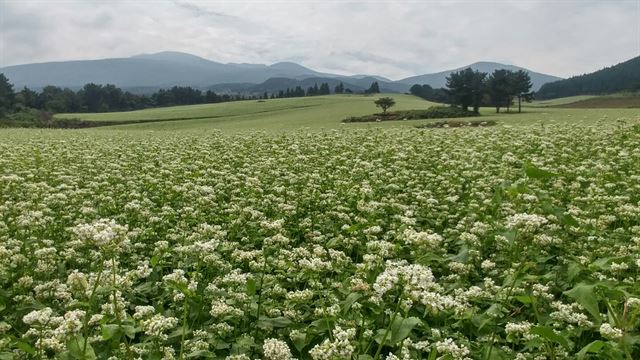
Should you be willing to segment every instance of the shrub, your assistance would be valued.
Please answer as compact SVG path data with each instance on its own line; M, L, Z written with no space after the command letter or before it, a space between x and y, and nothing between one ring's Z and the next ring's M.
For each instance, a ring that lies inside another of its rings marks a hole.
M356 117L350 117L341 121L345 123L354 122L372 122L381 121L404 120L430 119L447 118L455 118L479 116L471 111L467 111L457 107L445 106L435 106L422 110L410 110L390 112L381 114L375 114Z

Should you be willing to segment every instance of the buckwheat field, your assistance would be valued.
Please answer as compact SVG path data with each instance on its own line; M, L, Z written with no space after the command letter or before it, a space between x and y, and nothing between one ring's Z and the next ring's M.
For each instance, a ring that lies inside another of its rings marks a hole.
M618 123L556 124L468 129L351 129L289 132L284 134L201 132L36 131L4 130L0 143L0 359L226 359L230 360L349 359L640 359L640 124L629 118Z

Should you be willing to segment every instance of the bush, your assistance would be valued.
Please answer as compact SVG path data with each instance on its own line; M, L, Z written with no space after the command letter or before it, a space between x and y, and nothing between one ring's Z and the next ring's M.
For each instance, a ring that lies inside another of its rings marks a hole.
M75 119L57 119L53 117L53 113L29 108L24 108L17 112L10 114L3 118L0 118L0 128L4 127L7 128L69 128L67 129L94 127L118 124L117 122L99 121L90 121Z
M485 121L479 120L470 121L458 120L449 120L447 121L439 121L425 124L417 125L416 128L447 128L470 127L484 127L493 126L497 124L494 120Z
M350 117L341 121L345 123L356 122L371 122L382 121L405 120L430 119L449 118L456 118L478 116L478 115L471 111L466 111L458 107L444 106L436 106L423 110L412 110L389 112L385 114L375 114L356 117Z

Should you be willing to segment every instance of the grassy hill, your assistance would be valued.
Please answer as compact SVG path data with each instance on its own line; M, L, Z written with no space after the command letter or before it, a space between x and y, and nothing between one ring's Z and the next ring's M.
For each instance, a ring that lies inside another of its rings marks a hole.
M543 85L535 96L540 99L547 99L574 96L577 95L599 95L610 94L628 90L640 89L640 55L622 63L596 71L592 73L575 76L568 79L551 82Z
M530 107L557 107L583 109L596 108L609 108L613 109L618 108L640 108L640 94L636 93L617 93L614 94L598 96L594 95L581 95L545 100L535 101L526 105Z
M241 101L224 103L158 108L127 112L75 114L58 114L55 118L66 119L71 118L92 121L116 121L125 123L139 121L158 121L144 124L134 124L139 127L146 127L181 128L188 127L195 128L199 127L252 128L262 129L269 128L292 128L308 126L314 127L331 126L339 124L342 119L349 116L359 116L379 112L372 101L382 96L392 96L396 101L395 110L425 109L436 104L411 95L393 94L380 94L375 96L351 95L335 95L297 98Z
M221 130L227 132L264 131L275 132L305 129L340 129L410 127L435 120L415 120L368 123L340 124L345 117L371 114L379 111L372 102L380 96L392 96L398 104L391 110L425 109L436 104L410 95L390 94L379 94L375 96L351 95L335 95L299 98L242 101L226 103L171 107L151 109L129 112L78 114L57 114L56 118L76 118L89 121L120 121L122 125L99 127L90 131L133 130L204 132L212 130ZM638 109L570 109L555 107L563 102L559 99L553 102L547 102L546 108L539 103L527 104L522 114L512 113L495 114L495 109L482 107L480 120L496 120L499 126L525 126L534 123L546 124L572 122L579 123L594 123L604 119L638 119ZM582 98L564 99L565 102L575 101ZM148 121L144 123L130 124L131 121Z

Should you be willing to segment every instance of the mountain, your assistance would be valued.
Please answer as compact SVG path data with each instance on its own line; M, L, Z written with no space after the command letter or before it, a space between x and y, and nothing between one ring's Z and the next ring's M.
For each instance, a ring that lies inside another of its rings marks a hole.
M396 83L401 83L411 86L415 84L419 84L422 85L427 84L434 88L446 87L446 77L450 75L450 73L468 68L482 72L490 73L497 69L503 69L515 71L519 70L523 70L528 72L531 78L533 91L537 91L545 83L561 80L560 77L535 72L521 67L493 62L477 62L467 66L435 73L414 76L396 81Z
M136 93L149 93L176 85L233 93L251 93L276 92L290 87L301 86L305 89L315 83L328 82L332 88L340 81L354 91L361 91L370 87L376 80L383 92L408 92L410 87L415 84L428 84L435 88L445 86L445 78L452 72L466 67L430 74L416 76L396 81L379 76L358 74L350 76L322 73L292 62L279 62L271 65L242 63L220 63L190 54L179 52L166 51L152 54L142 54L124 58L37 63L11 66L0 68L0 73L4 73L14 85L17 90L25 86L37 91L47 85L66 87L76 90L88 83L111 84ZM468 66L481 71L490 72L499 67L514 70L523 69L515 66L488 62L478 62ZM560 78L534 72L524 69L530 73L535 91L545 82L554 81Z
M564 97L579 95L592 95L609 94L629 90L640 90L640 56L639 56L618 64L596 71L592 73L575 76L567 79L544 84L536 94L536 98L541 99L546 99Z
M274 77L285 77L297 79L326 75L294 63L277 63L272 65L254 64L223 64L189 54L176 52L163 52L154 54L145 54L124 58L38 63L5 67L0 69L18 89L24 86L34 89L39 89L47 85L52 85L77 89L87 83L112 84L124 88L154 88L169 87L174 85L191 86L203 88L220 83L260 83Z

